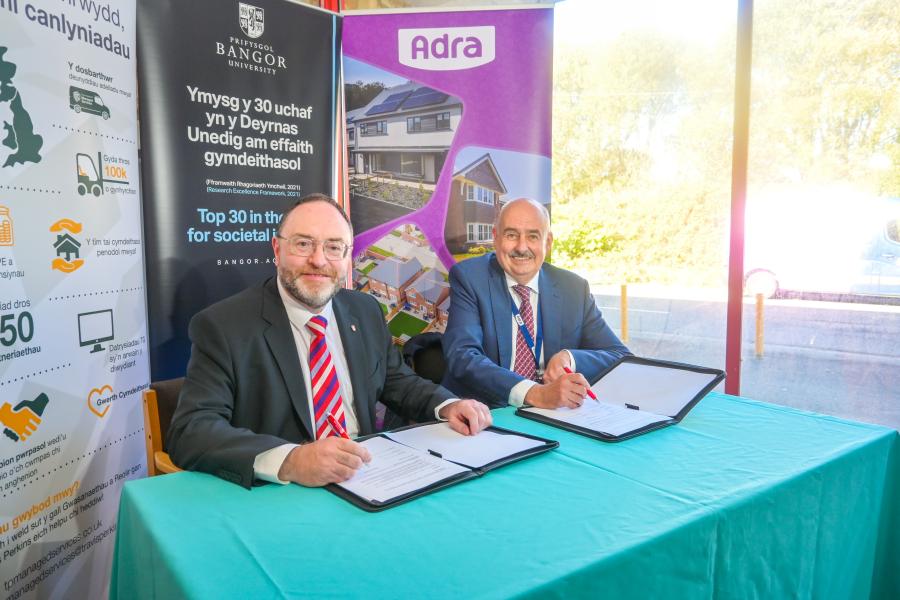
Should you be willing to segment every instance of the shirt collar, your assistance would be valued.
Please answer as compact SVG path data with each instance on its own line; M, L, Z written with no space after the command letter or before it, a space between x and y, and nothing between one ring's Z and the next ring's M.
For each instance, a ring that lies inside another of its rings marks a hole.
M539 281L540 269L532 279L528 281L525 285L534 293L538 293L538 285ZM504 272L506 283L508 288L512 288L519 283L508 274Z
M311 311L296 300L283 286L279 278L276 277L278 290L288 315L290 322L300 329L304 328L310 319L314 316L322 316L331 324L334 320L334 315L331 299L317 314Z

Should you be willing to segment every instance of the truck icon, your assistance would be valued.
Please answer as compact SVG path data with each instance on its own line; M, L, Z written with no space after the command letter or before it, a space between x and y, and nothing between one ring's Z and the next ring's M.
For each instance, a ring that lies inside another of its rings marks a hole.
M85 112L101 116L105 120L110 118L110 110L103 102L102 98L95 92L77 87L70 86L69 93L69 106L77 113Z
M97 166L103 167L101 152L97 152L97 156L98 160L96 164L89 155L82 153L76 154L76 163L78 184L77 188L79 195L84 195L89 191L98 198L104 191L103 187L105 183L127 184L128 181L105 178Z

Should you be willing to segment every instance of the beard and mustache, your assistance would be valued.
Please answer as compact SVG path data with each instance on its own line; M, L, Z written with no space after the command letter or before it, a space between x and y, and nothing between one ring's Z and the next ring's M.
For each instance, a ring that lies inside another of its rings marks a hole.
M296 300L307 307L315 310L322 309L338 292L342 286L343 275L335 269L328 267L321 269L315 269L308 267L301 269L293 270L287 267L279 265L277 271L280 282L287 292ZM317 290L301 283L301 277L308 274L323 275L329 277L332 285L321 285Z

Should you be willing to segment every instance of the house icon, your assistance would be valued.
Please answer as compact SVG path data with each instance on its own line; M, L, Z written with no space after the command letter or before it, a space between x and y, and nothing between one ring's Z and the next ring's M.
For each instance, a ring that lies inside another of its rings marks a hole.
M78 259L80 250L81 243L77 240L67 233L57 236L57 240L53 244L58 257L65 255L65 260L70 262L74 259Z

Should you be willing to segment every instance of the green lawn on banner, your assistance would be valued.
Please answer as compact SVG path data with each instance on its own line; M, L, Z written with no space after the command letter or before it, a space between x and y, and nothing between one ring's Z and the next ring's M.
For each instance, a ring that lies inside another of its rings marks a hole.
M405 334L411 337L421 332L427 326L426 322L404 312L400 312L391 320L388 326L391 332L394 337L399 337Z

